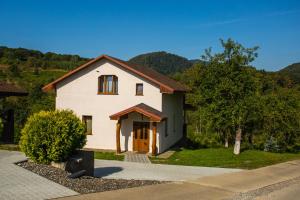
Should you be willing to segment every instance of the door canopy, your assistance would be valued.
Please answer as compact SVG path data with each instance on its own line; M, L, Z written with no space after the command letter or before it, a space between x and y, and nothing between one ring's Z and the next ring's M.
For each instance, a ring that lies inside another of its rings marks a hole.
M139 104L124 110L114 114L110 116L110 119L113 120L120 120L122 117L127 115L133 112L136 112L141 114L149 118L151 122L152 121L155 122L159 122L165 119L166 117L163 116L163 113L143 103L142 103L140 104Z

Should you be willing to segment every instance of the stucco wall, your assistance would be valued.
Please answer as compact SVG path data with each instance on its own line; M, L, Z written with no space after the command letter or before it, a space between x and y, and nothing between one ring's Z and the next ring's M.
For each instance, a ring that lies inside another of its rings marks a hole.
M184 95L181 93L176 93L174 94L163 94L162 97L162 112L166 115L168 119L167 123L168 127L167 130L168 134L166 137L165 132L165 124L162 124L163 128L163 130L161 134L160 135L160 144L161 150L162 152L169 148L169 147L173 145L181 139L183 135L183 126L184 120L183 105Z
M102 60L58 83L56 87L56 109L72 109L81 119L83 115L91 115L93 118L92 126L93 134L87 136L88 141L85 148L106 149L116 149L116 120L110 120L109 116L140 103L144 103L152 107L165 113L169 118L169 131L171 131L173 126L173 112L177 115L182 104L176 95L163 95L158 87L153 85L147 81L125 70L120 68L115 64L105 60ZM132 150L132 121L142 121L141 115L135 114L130 114L128 119L122 121L121 134L121 146L122 150ZM118 78L118 95L98 95L98 77L102 75L116 75ZM170 138L164 138L164 127L162 123L158 123L157 140L158 152L162 152L174 141L179 137L179 132L169 134ZM136 83L143 83L144 96L136 96ZM175 119L178 127L177 130L180 131L179 125L182 127L179 117ZM151 153L152 132L150 132L150 140L149 149ZM144 121L149 119L143 118ZM165 141L160 141L162 139Z

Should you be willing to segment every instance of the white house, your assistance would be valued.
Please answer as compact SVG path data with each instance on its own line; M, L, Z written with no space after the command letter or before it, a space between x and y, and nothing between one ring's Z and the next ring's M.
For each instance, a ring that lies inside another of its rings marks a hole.
M85 122L87 131L87 141L86 148L99 149L114 149L119 153L122 151L133 151L146 153L150 152L154 155L163 152L182 138L184 130L184 100L186 87L175 81L149 68L132 65L126 62L106 55L102 55L84 64L73 70L56 80L43 87L43 91L55 90L56 94L56 109L71 109Z

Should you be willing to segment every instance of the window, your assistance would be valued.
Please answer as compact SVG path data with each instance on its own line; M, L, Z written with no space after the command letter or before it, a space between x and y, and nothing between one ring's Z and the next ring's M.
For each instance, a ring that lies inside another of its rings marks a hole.
M136 86L136 95L138 96L142 96L143 94L143 84L141 83L137 83Z
M173 117L173 131L175 134L176 130L176 116L174 112Z
M118 77L114 75L103 75L99 77L98 84L99 84L98 91L99 94L118 94Z
M88 135L92 135L92 116L84 116L83 115L82 120L85 125L86 134Z
M168 122L166 118L164 122L165 128L165 137L169 136L168 135Z

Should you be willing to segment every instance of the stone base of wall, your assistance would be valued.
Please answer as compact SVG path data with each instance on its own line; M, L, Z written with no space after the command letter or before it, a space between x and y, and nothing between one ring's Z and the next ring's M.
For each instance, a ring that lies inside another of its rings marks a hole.
M51 162L50 165L57 168L64 170L66 170L66 168L67 162Z

